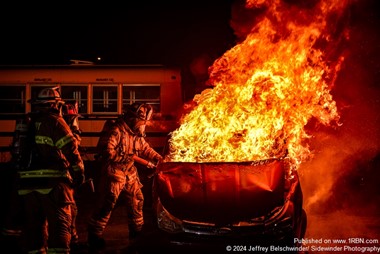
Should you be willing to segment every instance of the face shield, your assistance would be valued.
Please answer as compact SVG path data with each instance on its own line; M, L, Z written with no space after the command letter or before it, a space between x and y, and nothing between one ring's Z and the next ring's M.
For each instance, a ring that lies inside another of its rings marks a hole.
M145 137L146 136L145 129L147 121L151 120L153 112L153 110L151 106L147 104L142 104L142 105L138 107L136 112L136 116L133 128L134 133L141 137Z

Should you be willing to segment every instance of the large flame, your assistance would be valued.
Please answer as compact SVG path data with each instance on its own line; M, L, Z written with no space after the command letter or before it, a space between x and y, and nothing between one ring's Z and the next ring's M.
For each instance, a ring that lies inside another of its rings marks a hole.
M343 11L346 1L339 0L326 0L310 8L299 9L287 3L277 0L271 1L248 1L245 7L266 8L266 14L252 29L245 40L228 51L209 68L210 74L209 82L215 87L206 90L194 97L195 107L181 119L181 126L173 132L169 142L171 151L165 160L184 162L233 162L262 160L287 154L295 168L311 154L306 141L310 138L304 128L312 118L325 125L339 122L339 115L330 91L343 57L337 57L338 62L327 64L321 45L328 44L330 40L327 18Z

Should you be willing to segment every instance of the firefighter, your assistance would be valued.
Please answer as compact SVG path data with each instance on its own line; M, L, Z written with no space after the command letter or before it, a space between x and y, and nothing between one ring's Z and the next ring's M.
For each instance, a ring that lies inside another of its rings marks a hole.
M77 101L75 101L69 102L67 100L63 106L62 114L64 119L69 126L75 138L75 140L78 144L78 149L80 144L81 139L80 134L81 136L81 131L79 127L79 123L78 119L80 116L78 113L78 105ZM79 243L79 238L76 226L76 220L78 212L78 208L76 202L73 202L71 208L72 217L71 230L71 246L76 245Z
M105 241L103 235L105 229L121 192L125 193L127 206L129 237L130 240L134 239L141 233L144 222L143 217L143 205L144 199L141 188L142 187L134 161L135 156L140 156L146 158L148 162L146 166L151 169L157 163L162 160L162 156L151 147L145 139L145 128L146 122L150 120L153 110L150 105L134 103L125 107L123 113L100 139L101 144L98 146L105 148L100 150L100 156L102 163L100 185L97 205L90 218L88 225L88 244L91 248L100 249L105 247Z
M70 253L71 228L71 206L74 202L74 188L84 183L84 164L78 149L78 145L72 132L62 116L61 112L64 102L61 98L58 88L43 88L35 100L29 101L34 109L30 114L30 123L28 127L28 138L30 146L31 159L29 165L20 169L18 194L21 198L22 209L25 222L23 232L25 248L28 253L59 253L66 254Z

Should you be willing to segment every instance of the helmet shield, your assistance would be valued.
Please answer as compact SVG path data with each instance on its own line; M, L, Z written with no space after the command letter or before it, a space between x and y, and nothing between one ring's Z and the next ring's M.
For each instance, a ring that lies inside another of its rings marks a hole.
M142 104L134 103L135 104L128 105L125 107L124 114L124 118L133 131L135 133L139 136L145 137L146 135L145 130L146 122L152 119L153 109L150 105L146 104Z

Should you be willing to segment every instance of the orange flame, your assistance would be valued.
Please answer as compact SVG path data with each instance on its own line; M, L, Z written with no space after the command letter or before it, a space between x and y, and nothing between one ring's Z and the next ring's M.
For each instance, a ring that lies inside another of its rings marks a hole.
M278 0L271 1L248 1L246 7L256 6L267 4L267 14L251 31L245 40L228 51L209 68L210 76L209 81L214 87L194 96L195 107L181 119L181 126L173 132L169 141L170 151L166 161L193 162L232 162L261 160L273 157L280 157L286 152L295 169L302 162L311 156L306 140L311 137L305 132L305 126L312 118L325 125L329 125L333 122L338 122L339 116L336 105L329 91L343 58L333 68L327 65L321 49L317 47L321 40L328 42L327 25L327 15L341 11L345 5L345 0L323 1L318 5L302 11Z

